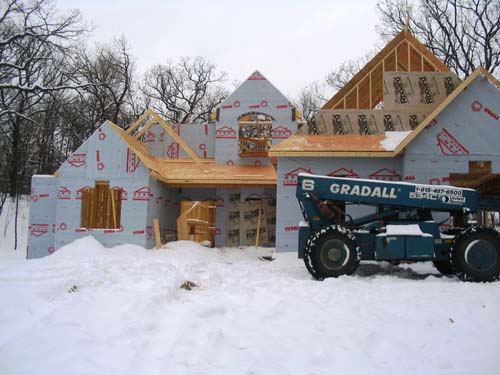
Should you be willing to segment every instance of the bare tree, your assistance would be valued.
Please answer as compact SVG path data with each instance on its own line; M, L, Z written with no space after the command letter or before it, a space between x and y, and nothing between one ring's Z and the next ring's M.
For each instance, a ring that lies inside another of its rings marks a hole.
M99 126L105 121L109 120L117 124L128 124L131 120L131 104L134 82L134 64L127 41L123 37L115 40L108 44L98 44L94 49L90 49L85 46L81 47L74 55L70 70L71 80L78 89L73 95L73 99L61 109L66 124L62 130L68 139L69 151L71 152Z
M306 86L300 91L297 107L301 112L305 121L309 124L313 121L316 113L326 101L325 94L325 90L324 86L316 82Z
M371 59L375 55L375 51L371 51L360 57L345 61L329 73L327 75L325 79L327 85L336 92L345 86L357 72L359 72ZM329 99L330 98L325 98L325 101Z
M127 97L132 87L134 68L129 45L123 37L115 40L109 44L98 44L93 52L85 47L81 48L75 55L73 65L73 75L75 83L84 88L79 90L83 96L93 97L94 103L87 103L93 107L89 108L95 115L95 119L99 124L107 119L118 124L126 102Z
M220 84L225 78L225 73L218 71L214 65L202 57L195 57L194 59L182 58L176 63L170 62L164 65L156 65L146 72L141 88L146 102L170 121L177 123L181 123L207 121L211 112L221 103L228 93Z
M380 35L385 39L391 38L402 30L408 22L408 29L425 44L432 52L461 77L467 76L480 65L481 65L494 74L500 65L500 2L496 0L421 0L414 2L403 0L381 0L376 6L382 18L377 28Z
M46 97L56 92L67 88L64 75L61 68L64 60L73 47L72 42L85 31L80 22L80 14L75 11L65 16L58 15L48 0L23 1L19 0L10 0L1 2L0 9L0 134L5 143L9 185L9 192L11 196L17 195L21 188L20 184L25 174L24 168L26 164L31 140L31 131L36 123L35 117L41 110L40 105Z

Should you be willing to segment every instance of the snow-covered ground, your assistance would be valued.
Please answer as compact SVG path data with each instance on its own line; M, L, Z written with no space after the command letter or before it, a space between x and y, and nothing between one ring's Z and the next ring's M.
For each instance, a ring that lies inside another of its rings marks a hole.
M395 267L384 264L362 264L354 276L315 282L295 254L279 254L273 262L259 260L259 256L269 251L264 249L246 248L209 249L190 242L174 242L157 251L128 245L105 249L91 237L79 240L43 259L26 261L10 247L2 232L0 251L0 374L121 374L481 374L500 374L500 283L478 284L459 282L456 278L440 277L429 264L406 267ZM187 281L197 284L190 290L180 287ZM25 219L22 223L24 245L27 230Z

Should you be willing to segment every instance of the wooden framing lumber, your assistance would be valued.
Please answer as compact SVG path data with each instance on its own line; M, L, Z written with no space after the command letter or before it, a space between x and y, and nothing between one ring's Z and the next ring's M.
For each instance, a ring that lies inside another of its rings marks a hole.
M113 192L110 188L109 190L110 197L111 202L112 212L113 228L117 228L117 214L115 202Z
M259 245L260 233L260 229L262 218L262 211L263 209L262 200L260 197L259 202L259 209L257 225L256 236L256 241L255 246L257 249Z
M156 248L159 249L161 246L161 240L160 231L159 222L158 218L154 218L153 221Z
M202 244L205 241L210 241L212 245L215 240L215 211L216 207L212 201L204 201L208 204L203 204L202 201L189 201L183 200L181 203L181 213L177 220L177 224L178 240L193 240Z
M176 134L176 133L168 124L168 123L155 113L151 116L156 120L161 127L172 137L189 156L200 166L205 173L210 171L203 164L198 156L180 136Z
M495 86L500 89L500 81L494 77L484 67L479 67L471 74L442 102L392 151L382 151L384 150L370 151L330 150L326 147L320 150L309 150L301 149L300 144L294 145L291 138L270 149L268 153L270 157L365 157L394 157L401 153L410 142L414 139L463 91L481 74ZM366 138L371 136L362 136Z
M271 156L288 157L364 157L392 157L395 155L393 151L326 151L302 151L298 150L296 151L276 151L271 154Z
M411 34L404 30L391 41L371 60L340 90L321 108L324 109L373 109L383 98L383 72L388 71L433 71L448 72L449 68L435 56Z
M153 119L150 119L135 135L134 133L134 138L139 139L150 127L156 123Z
M127 134L131 134L138 126L140 126L143 121L149 116L155 113L151 108L148 108L143 114L139 116L139 117L126 131Z
M90 229L119 229L120 225L121 203L120 199L121 195L121 189L117 188L109 189L109 181L97 181L94 188L89 187L83 190L81 214L81 226Z

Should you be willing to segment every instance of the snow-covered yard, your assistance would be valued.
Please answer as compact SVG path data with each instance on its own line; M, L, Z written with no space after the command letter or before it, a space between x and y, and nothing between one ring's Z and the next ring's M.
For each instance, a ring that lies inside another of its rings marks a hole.
M320 282L313 280L295 253L279 254L272 263L258 258L268 250L249 248L208 249L189 242L174 242L157 251L126 245L107 250L90 237L79 240L46 258L27 261L11 249L11 239L5 239L2 232L0 253L0 374L336 374L500 374L500 283L476 284L459 282L456 278L440 277L430 264L395 267L384 264L362 264L355 276L330 279ZM197 284L190 290L180 287L187 281ZM24 221L24 239L27 230Z

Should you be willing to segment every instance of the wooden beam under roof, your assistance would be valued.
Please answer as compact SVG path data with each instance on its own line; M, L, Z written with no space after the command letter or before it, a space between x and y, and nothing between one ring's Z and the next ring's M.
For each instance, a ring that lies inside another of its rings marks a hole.
M191 148L171 127L165 120L151 109L147 109L127 130L125 134L132 137L137 140L150 128L155 124L157 124L165 130L169 136L173 138L188 155L194 161L202 168L203 173L207 173L208 171L207 167L203 165L202 161L198 156ZM131 134L142 124L143 126L135 134ZM145 124L143 122L148 119Z
M155 113L154 112L151 108L148 108L143 114L139 116L137 120L125 131L127 134L131 134L135 129L141 125L146 118Z
M449 68L433 54L411 34L408 31L404 30L391 41L371 60L341 89L321 108L324 109L373 109L377 104L383 100L383 72L394 71L431 71L448 72Z

